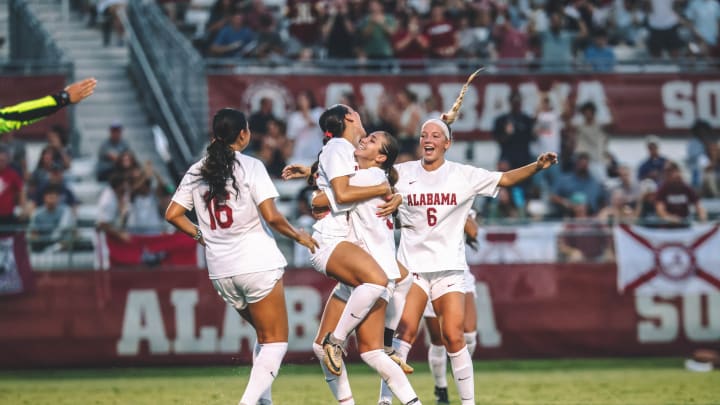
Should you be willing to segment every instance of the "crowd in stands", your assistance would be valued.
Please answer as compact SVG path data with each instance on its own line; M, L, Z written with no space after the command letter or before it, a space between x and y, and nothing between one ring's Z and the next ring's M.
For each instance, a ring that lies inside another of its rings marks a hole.
M203 34L196 41L197 48L209 56L272 61L326 59L353 59L361 62L399 60L401 65L421 65L426 59L441 60L456 58L511 59L540 68L575 67L583 66L596 71L611 71L617 61L652 56L709 58L718 56L718 22L720 18L720 4L715 0L493 0L465 1L394 0L288 0L281 2L218 0L210 7ZM187 2L163 1L164 5L177 2L187 7ZM172 15L177 22L177 13L172 11Z

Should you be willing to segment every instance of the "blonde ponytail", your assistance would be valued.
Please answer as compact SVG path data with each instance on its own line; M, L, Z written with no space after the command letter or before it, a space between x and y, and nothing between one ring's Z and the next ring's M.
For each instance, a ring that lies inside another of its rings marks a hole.
M476 76L486 68L484 67L480 67L468 77L451 109L447 112L441 115L440 119L448 125L452 124L457 118L465 95L468 89L469 85Z

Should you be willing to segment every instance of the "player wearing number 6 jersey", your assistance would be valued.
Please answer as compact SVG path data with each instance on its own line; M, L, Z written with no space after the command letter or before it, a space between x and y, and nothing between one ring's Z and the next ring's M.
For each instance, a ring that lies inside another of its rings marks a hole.
M282 278L286 261L265 224L314 251L317 244L307 233L294 229L276 208L274 201L278 194L262 162L240 153L249 144L251 135L243 112L227 108L218 111L213 120L213 139L207 150L207 156L192 166L184 176L166 212L166 219L180 230L204 245L210 279L218 294L238 311L256 330L259 347L256 347L252 370L246 389L240 401L240 405L255 405L259 403L271 403L269 389L278 371L287 348L288 324ZM199 226L194 225L184 214L195 208Z
M449 124L456 118L469 83L478 72L474 72L468 80L450 112L443 115L443 120L431 119L422 124L420 143L422 150L422 159L396 165L400 179L395 188L404 198L398 214L401 225L401 237L398 253L398 260L413 273L414 283L408 295L401 323L398 329L400 336L404 325L418 325L429 298L439 319L443 342L447 351L462 404L475 404L473 365L464 337L465 305L465 271L468 267L465 258L463 230L475 195L495 196L499 187L508 187L521 182L558 161L555 153L547 153L540 156L536 162L508 172L492 172L471 166L445 160L445 154L452 142ZM398 341L395 348L401 356L407 356L410 346L409 341Z

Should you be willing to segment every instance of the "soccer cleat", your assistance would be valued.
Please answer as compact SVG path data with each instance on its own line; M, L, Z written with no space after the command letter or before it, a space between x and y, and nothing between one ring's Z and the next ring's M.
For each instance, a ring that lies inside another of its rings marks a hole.
M446 405L450 403L449 400L447 388L448 387L442 388L436 386L434 392L436 400L436 404L441 405Z
M378 402L378 405L392 405L392 402L387 400L383 400L383 401Z
M325 355L323 360L329 371L333 374L338 376L342 374L342 369L344 349L341 343L336 342L329 331L324 338L322 344Z
M406 363L397 353L392 347L387 347L387 345L384 349L385 353L396 363L401 367L402 371L406 374L412 374L414 371L413 367Z
M259 399L257 403L257 405L274 405L271 403L273 402L266 399Z

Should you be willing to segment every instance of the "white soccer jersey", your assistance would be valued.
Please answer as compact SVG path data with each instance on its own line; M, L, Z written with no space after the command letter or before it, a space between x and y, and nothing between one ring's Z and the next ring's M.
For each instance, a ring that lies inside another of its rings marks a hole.
M186 173L172 200L191 211L195 207L199 225L207 246L205 250L210 279L216 279L242 274L281 268L288 265L270 231L262 220L258 207L261 202L279 195L264 166L260 160L235 152L234 174L239 191L237 195L230 181L226 187L230 197L222 203L214 202L208 206L203 197L210 189L200 176L202 161L195 163Z
M358 167L354 155L355 147L348 141L343 138L331 138L323 148L319 156L319 163L317 185L320 190L324 191L330 203L331 213L316 223L313 227L316 231L328 236L334 236L343 237L347 236L350 231L349 224L347 218L347 212L353 208L354 204L337 204L330 183L331 180L342 176L354 175Z
M369 254L374 258L390 279L400 278L400 273L396 258L396 252L392 220L388 218L377 217L376 213L379 205L385 203L382 198L376 197L356 204L350 215L352 228L356 239ZM387 181L385 173L381 169L375 167L358 171L350 178L350 185L357 186L374 186Z
M422 273L455 270L464 270L468 268L465 256L464 225L476 195L495 196L502 173L489 171L471 166L449 161L445 161L441 167L433 171L426 171L419 160L396 165L399 175L399 181L395 187L403 197L403 203L398 210L401 229L401 238L397 259L413 273Z

